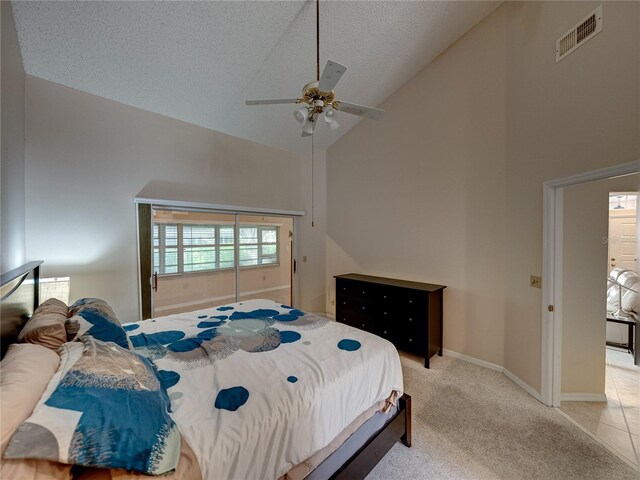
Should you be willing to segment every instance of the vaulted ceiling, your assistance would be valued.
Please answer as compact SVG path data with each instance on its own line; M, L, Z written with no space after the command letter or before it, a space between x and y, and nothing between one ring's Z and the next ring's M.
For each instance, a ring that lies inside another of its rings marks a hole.
M246 98L293 98L299 96L302 86L315 79L315 2L299 1L214 1L208 2L16 1L12 3L25 69L28 74L109 99L264 144L300 153L310 152L310 138L300 138L300 127L292 116L295 105L244 106ZM338 99L373 106L378 105L495 8L500 2L398 1L337 1L321 1L320 10L321 65L330 59L346 65L347 70L336 89ZM342 127L333 132L319 124L315 140L317 149L327 148L360 120L342 112L338 119Z

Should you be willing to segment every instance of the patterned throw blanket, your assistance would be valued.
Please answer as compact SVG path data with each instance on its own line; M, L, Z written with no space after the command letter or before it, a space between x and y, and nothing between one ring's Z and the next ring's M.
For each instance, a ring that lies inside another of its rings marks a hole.
M171 399L172 416L182 434L197 456L204 479L276 479L326 446L360 414L372 406L403 390L402 372L397 351L389 342L372 334L267 300L251 300L243 302L124 325L136 352L150 359L155 365Z

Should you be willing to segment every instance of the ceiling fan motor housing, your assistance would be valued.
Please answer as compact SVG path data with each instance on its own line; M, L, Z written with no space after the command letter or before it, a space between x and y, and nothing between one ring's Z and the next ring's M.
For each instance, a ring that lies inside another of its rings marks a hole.
M316 110L322 111L325 106L330 105L334 102L335 96L333 91L327 92L320 91L317 87L319 82L311 82L303 87L302 96L298 99L299 103L307 103Z

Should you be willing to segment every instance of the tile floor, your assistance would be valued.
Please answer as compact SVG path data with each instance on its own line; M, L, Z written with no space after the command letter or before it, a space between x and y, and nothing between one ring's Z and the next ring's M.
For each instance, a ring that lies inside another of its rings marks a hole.
M607 402L562 402L560 409L606 444L608 447L638 466L640 461L640 367L635 366L631 355L619 349L607 347L606 384Z

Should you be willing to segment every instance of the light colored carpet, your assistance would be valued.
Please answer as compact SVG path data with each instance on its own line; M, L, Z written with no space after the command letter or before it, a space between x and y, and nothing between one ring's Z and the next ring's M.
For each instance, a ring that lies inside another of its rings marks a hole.
M573 425L554 409L544 406L500 373L445 356L431 359L431 370L424 369L420 358L402 355L406 391L412 396L413 446L409 448L397 443L368 476L368 480L413 479L459 479L594 480L601 479L629 480L640 478L637 472Z

